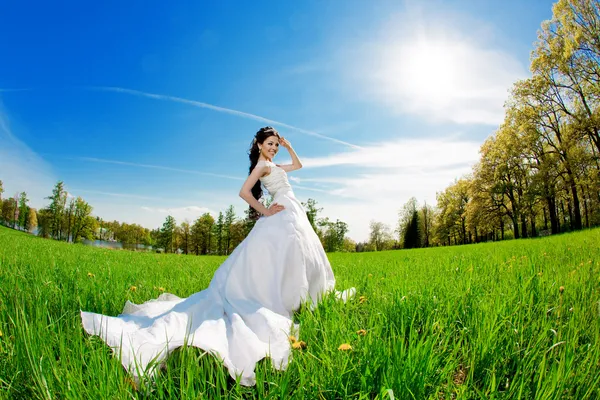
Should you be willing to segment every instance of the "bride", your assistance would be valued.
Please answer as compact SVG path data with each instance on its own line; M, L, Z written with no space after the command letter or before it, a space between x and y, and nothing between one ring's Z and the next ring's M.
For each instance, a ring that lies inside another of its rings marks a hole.
M302 165L291 144L272 127L263 127L255 135L249 155L251 164L249 175L239 194L251 207L252 212L261 214L253 229L216 271L208 287L184 299L168 293L138 305L127 301L121 315L113 317L90 312L81 312L82 324L87 333L100 336L121 358L122 365L136 378L145 374L152 375L157 364L161 363L171 351L184 345L191 345L212 353L222 361L234 379L239 378L242 385L251 386L255 384L255 364L264 357L270 357L275 368L282 370L286 368L290 357L289 335L299 327L292 321L292 314L304 301L315 307L323 296L334 289L335 279L329 262L318 237L312 227L300 202L296 199L287 178L287 172L299 169ZM292 164L278 165L272 161L281 146L288 151L292 159ZM261 183L273 198L273 204L267 209L259 200L262 194ZM344 292L336 295L345 299L350 293Z

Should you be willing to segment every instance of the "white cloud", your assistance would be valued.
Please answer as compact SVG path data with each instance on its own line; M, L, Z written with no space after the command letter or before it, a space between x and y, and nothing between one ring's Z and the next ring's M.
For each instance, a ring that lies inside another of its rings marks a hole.
M57 180L52 172L51 167L12 132L8 118L0 102L0 178L3 182L4 192L3 197L13 196L18 192L25 191L32 207L39 208L47 204L44 198L51 195L52 189Z
M369 99L388 106L395 112L420 116L440 122L448 121L464 124L486 124L495 125L501 123L504 115L503 105L508 96L508 91L515 81L527 76L526 68L512 55L501 49L492 47L487 39L489 27L466 24L457 16L433 10L417 10L413 9L401 15L394 15L382 29L377 37L362 43L353 43L351 49L343 53L343 68L353 88Z
M479 150L480 144L472 141L457 140L450 138L441 138L439 139L400 139L396 141L385 142L355 150L332 154L325 157L311 158L303 157L303 165L307 168L312 168L339 165L357 165L366 168L406 168L431 169L444 168L453 165L476 162L477 157L473 158Z
M471 166L478 160L479 144L474 142L443 139L437 141L432 139L406 139L393 142L380 143L363 149L332 154L321 158L304 158L303 163L307 169L318 169L319 176L311 178L290 177L294 183L318 185L319 190L327 190L331 195L326 200L318 202L323 209L323 215L333 219L340 219L348 223L350 229L349 236L358 241L368 240L369 224L372 219L386 223L393 228L396 224L398 212L404 203L414 196L421 203L436 204L436 193L443 190L457 178L471 172ZM344 172L342 176L327 175L327 167L343 165L356 167L359 171L352 175Z

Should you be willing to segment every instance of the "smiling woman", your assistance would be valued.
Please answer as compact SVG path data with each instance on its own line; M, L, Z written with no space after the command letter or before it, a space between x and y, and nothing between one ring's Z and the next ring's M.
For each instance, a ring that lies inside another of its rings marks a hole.
M250 150L251 165L248 177L239 194L258 213L262 215L246 238L236 248L215 273L208 288L183 299L173 294L165 293L158 298L141 304L126 303L121 315L114 317L91 312L81 312L82 323L88 333L102 337L121 357L121 362L135 377L154 374L156 363L160 363L174 350L187 344L206 350L221 359L232 377L245 385L254 385L256 381L254 369L257 361L269 356L275 369L286 369L291 353L290 335L300 328L292 321L292 315L304 302L313 308L325 296L334 290L335 280L331 266L318 237L313 229L301 204L296 198L287 178L287 173L303 167L290 143L271 127L264 127L256 134ZM286 148L292 159L292 164L279 165L272 162L280 147ZM259 201L263 184L275 201L268 209ZM339 297L346 298L347 294L339 293Z

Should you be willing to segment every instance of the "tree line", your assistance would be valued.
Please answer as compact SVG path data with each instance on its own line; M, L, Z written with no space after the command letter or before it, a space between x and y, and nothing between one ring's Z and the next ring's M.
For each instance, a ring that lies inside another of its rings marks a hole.
M398 225L395 231L377 222L372 222L370 244L377 249L399 247L407 248L474 243L482 241L532 237L600 226L600 2L596 0L559 0L553 7L553 18L542 23L531 57L531 78L516 81L505 105L505 120L481 147L479 160L470 173L437 194L437 207L419 206L413 197L400 212Z
M216 219L208 212L203 214L192 223L185 221L178 225L173 216L167 216L161 228L151 232L151 236L156 239L156 245L168 253L180 252L186 254L204 255L208 254L229 255L247 236L256 222L247 210L242 218L237 218L234 208L231 204L224 213L220 211ZM348 231L348 226L345 222L338 220L334 222L326 218L320 218L319 213L323 210L317 207L317 201L309 198L303 205L310 223L320 239L326 251L330 252L339 251L356 251L356 244L345 235Z
M116 221L106 221L100 217L92 215L93 207L82 198L72 196L67 192L64 182L60 181L56 183L50 196L44 198L50 202L46 207L36 210L28 205L29 200L25 192L18 193L13 197L2 199L4 188L0 179L0 222L7 226L32 233L45 238L71 242L80 242L85 239L121 242L126 249L149 249L172 253L179 253L201 255L228 255L243 241L253 227L256 221L247 213L239 219L232 204L215 218L208 212L201 215L195 220L178 222L169 214L160 228L150 229L138 225ZM338 220L334 222L319 216L321 210L314 199L309 199L304 205L311 225L319 237L326 251L355 251L357 245L346 236L349 228L345 222Z

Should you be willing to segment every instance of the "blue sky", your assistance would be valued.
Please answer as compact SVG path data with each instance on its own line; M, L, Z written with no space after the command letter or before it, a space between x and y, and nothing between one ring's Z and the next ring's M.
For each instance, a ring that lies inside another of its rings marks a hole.
M158 227L169 213L179 221L195 219L204 211L216 214L232 203L241 217L246 205L237 195L248 169L247 150L254 133L263 125L275 125L291 142L306 166L290 175L298 198L303 201L312 196L323 208L323 215L348 222L352 239L366 240L370 220L382 221L394 227L399 209L411 196L435 204L435 194L471 169L482 141L494 131L504 116L502 106L512 82L528 76L529 56L541 22L551 17L552 1L335 1L286 2L264 1L174 2L144 1L87 3L66 1L59 4L4 2L0 20L0 177L8 195L27 190L33 207L43 207L55 181L64 180L70 193L84 197L100 217L138 223L151 228ZM282 149L278 161L289 159Z

